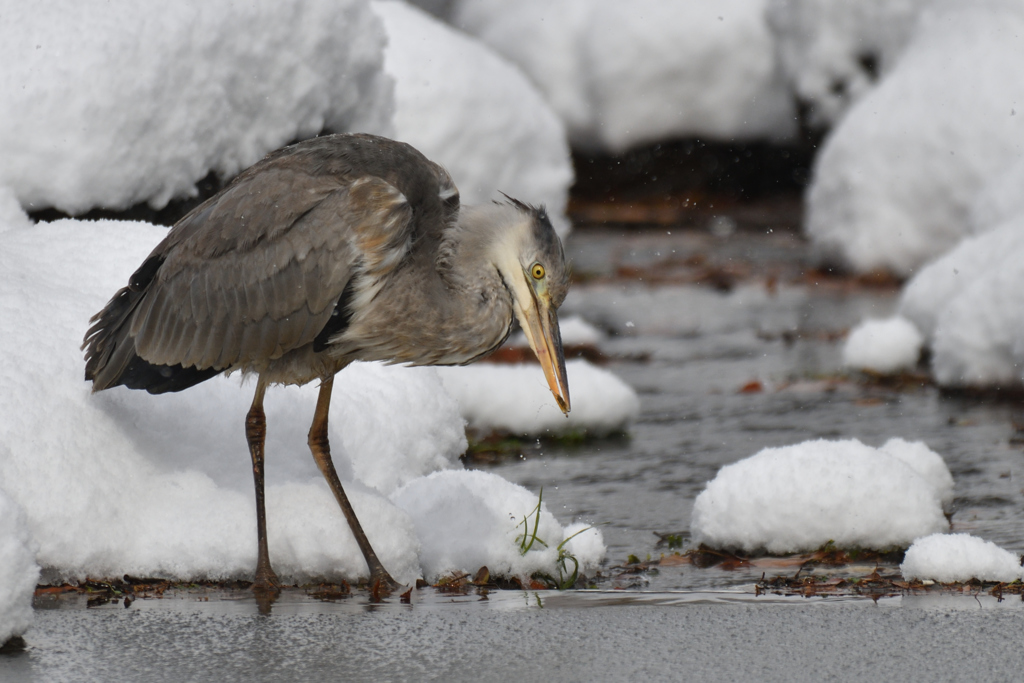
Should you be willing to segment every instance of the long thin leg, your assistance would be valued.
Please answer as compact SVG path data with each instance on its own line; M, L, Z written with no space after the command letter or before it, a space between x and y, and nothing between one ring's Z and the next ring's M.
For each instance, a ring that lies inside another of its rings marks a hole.
M252 461L255 488L258 538L258 561L253 586L253 590L278 590L281 584L271 566L269 559L266 523L264 481L264 450L266 430L266 420L262 404L267 386L261 377L257 383L256 391L252 405L246 417L246 434Z
M328 437L328 416L333 385L333 377L324 380L321 384L313 422L308 437L308 443L314 459L333 492L350 527L359 547L370 570L370 585L393 589L397 588L401 585L393 580L380 561L371 546L344 491L331 458Z

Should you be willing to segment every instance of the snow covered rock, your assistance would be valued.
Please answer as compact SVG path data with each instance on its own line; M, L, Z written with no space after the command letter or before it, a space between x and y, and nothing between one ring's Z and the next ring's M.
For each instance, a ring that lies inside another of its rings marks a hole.
M949 529L941 504L951 489L951 478L940 457L922 445L893 440L878 450L853 439L840 441L816 440L779 448L767 448L750 457L722 468L695 500L691 526L693 541L717 548L778 554L813 550L832 540L837 546L880 549L907 546L918 537Z
M936 533L916 540L906 552L900 570L906 580L934 580L942 583L961 582L972 580L1010 582L1020 579L1022 575L1020 560L1017 556L989 541L965 533L951 534Z
M647 0L629 3L588 0L456 0L449 13L450 22L476 36L521 67L545 95L566 124L573 144L619 152L635 146L667 138L687 136L723 139L788 139L796 133L795 110L778 66L774 40L764 17L765 0L727 0L711 4Z
M852 330L843 348L843 365L854 369L871 371L882 374L889 374L904 370L912 369L918 362L923 342L923 336L912 323L903 317L898 316L885 320L866 320Z
M45 3L7 3L0 27L0 122L0 185L10 186L23 206L38 209L50 206L75 214L96 207L122 208L144 201L159 209L175 196L195 195L195 183L212 171L228 178L291 140L312 136L322 129L389 131L392 83L382 70L385 37L379 21L365 0L260 0L248 3L147 4L121 0L61 0Z
M564 213L573 174L564 126L533 84L514 66L475 39L453 29L416 8L396 0L375 0L371 5L382 20L389 39L385 54L385 70L395 81L394 137L409 143L449 171L459 189L463 204L478 204L500 199L499 191L526 202L546 205L557 231L563 236L570 228Z
M0 647L12 637L23 635L32 623L32 599L39 575L39 569L34 558L34 550L25 521L25 513L0 489ZM0 454L5 447L0 442Z
M865 95L875 84L879 76L890 71L904 48L921 9L933 0L858 0L854 2L836 2L832 0L769 0L766 13L769 25L776 36L783 71L801 101L809 105L810 124L827 128L837 122L849 106Z
M471 428L485 432L495 430L516 434L536 436L584 431L593 435L603 435L624 429L639 413L639 400L634 390L612 373L582 360L571 360L566 364L572 411L565 417L554 401L540 366L535 364L505 365L482 363L461 367L443 367L438 370L447 392L457 400L463 416Z
M1015 66L1024 60L1024 5L1006 0L989 0L977 3L939 2L924 10L907 47L890 73L848 112L825 143L815 165L812 183L807 196L806 230L821 253L844 261L856 270L887 269L904 277L951 248L968 232L970 208L977 192L1024 153L1024 117L1017 114L1024 99L1024 82Z
M492 576L513 576L525 578L539 571L558 579L559 544L587 527L578 523L563 529L543 503L537 512L538 497L526 489L491 473L464 470L438 472L410 482L391 495L392 501L412 518L421 547L422 574L430 580L454 571L473 573L483 566L488 568ZM574 555L581 571L588 572L597 567L607 551L600 533L596 528L579 533L563 547ZM561 567L563 575L573 573L573 562Z
M132 575L178 578L250 578L255 564L255 520L250 463L242 427L253 392L236 377L212 379L182 393L157 396L120 387L93 395L84 379L80 343L90 317L125 281L167 230L143 223L66 221L0 230L0 318L6 322L0 344L0 414L0 477L10 498L24 509L46 579ZM433 369L356 364L338 374L332 405L331 440L340 475L378 555L395 577L406 582L419 576L418 543L412 521L385 498L396 487L436 470L455 466L466 445L461 417ZM306 437L316 401L316 385L272 388L267 394L267 502L270 551L277 571L286 580L300 581L315 577L355 579L366 576L366 566L338 508L307 450Z

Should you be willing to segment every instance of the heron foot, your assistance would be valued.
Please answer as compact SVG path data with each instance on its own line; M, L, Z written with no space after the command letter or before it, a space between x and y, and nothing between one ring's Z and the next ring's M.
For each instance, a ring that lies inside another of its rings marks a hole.
M252 586L252 590L265 592L270 591L281 591L282 584L269 564L265 564L260 563L257 568Z
M387 571L379 565L372 570L369 583L372 599L375 602L388 595L404 587L403 585L393 579Z

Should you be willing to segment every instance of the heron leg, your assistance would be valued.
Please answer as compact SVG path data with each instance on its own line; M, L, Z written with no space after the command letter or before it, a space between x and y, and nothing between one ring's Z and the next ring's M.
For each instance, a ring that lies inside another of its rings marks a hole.
M388 574L370 544L344 491L331 458L328 437L328 415L333 385L333 377L324 380L321 384L313 421L308 438L308 444L315 460L338 502L362 553L370 571L370 583L375 591L380 589L391 590L401 586Z
M266 431L266 421L263 406L266 385L261 378L258 382L253 402L246 418L246 434L252 461L256 500L258 543L258 561L252 589L259 591L278 590L281 585L270 564L267 539L264 484L264 451Z

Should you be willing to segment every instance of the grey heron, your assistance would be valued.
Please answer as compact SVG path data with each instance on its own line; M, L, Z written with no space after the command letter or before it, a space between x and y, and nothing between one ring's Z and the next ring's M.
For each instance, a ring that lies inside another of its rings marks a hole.
M228 186L179 221L101 311L94 315L82 345L93 392L120 385L156 394L181 391L221 373L239 371L257 376L255 395L244 422L255 484L258 556L253 588L274 590L280 586L268 555L264 495L265 393L269 385L321 382L307 444L344 514L368 566L372 584L397 586L374 552L343 489L331 458L328 439L328 414L334 375L354 360L370 360L419 365L470 364L500 346L517 318L543 369L549 387L563 413L570 409L565 363L556 312L569 287L562 246L544 211L516 200L475 207L460 207L458 190L447 172L409 145L377 136L338 134L311 139L276 151L240 174Z

